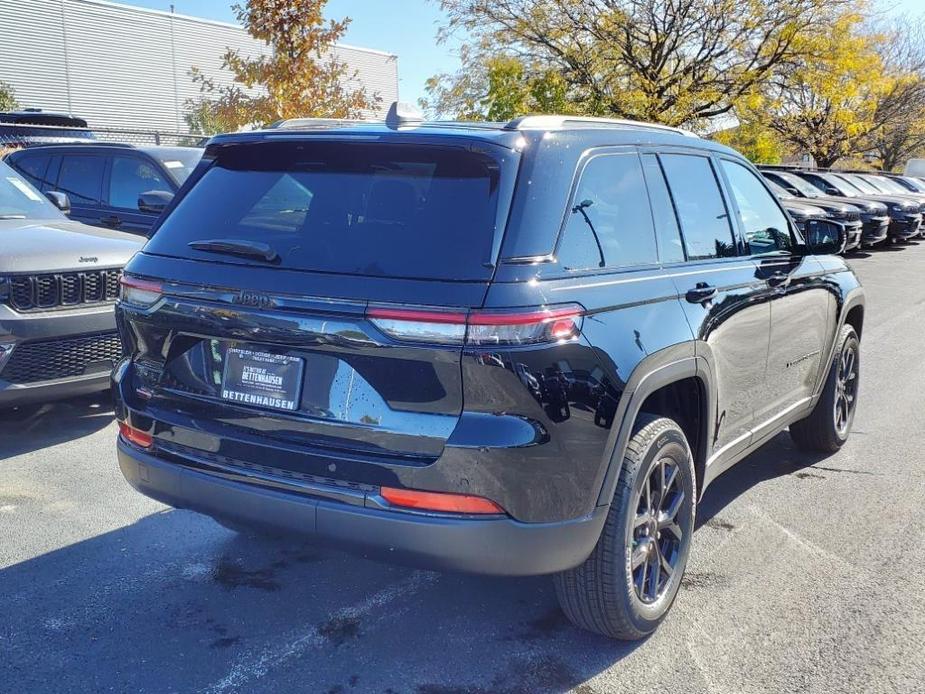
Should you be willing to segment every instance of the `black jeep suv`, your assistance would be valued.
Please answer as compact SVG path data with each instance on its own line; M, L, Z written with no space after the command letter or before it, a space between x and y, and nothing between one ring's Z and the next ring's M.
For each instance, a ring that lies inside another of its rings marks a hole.
M128 353L113 372L120 470L136 490L174 506L200 511L231 527L293 531L344 547L434 568L508 575L552 574L565 614L579 626L618 638L637 639L655 630L677 594L690 550L697 500L716 476L785 428L805 448L832 452L846 442L855 412L864 296L856 277L834 253L846 242L840 225L812 219L803 238L754 168L735 151L673 129L637 123L561 117L523 117L505 125L425 123L394 110L384 124L285 122L270 130L216 137L145 247L127 266L116 318Z

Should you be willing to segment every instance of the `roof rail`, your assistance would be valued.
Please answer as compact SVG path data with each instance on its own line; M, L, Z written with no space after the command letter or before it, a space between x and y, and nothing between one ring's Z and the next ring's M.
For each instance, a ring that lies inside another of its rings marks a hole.
M266 129L302 129L338 127L348 125L354 125L364 123L372 123L381 124L383 120L363 119L352 119L318 118L309 117L305 118L295 118L280 120L268 125Z
M693 137L700 137L691 131L666 125L633 120L580 116L550 115L528 115L515 118L504 125L504 130L549 129L562 129L571 123L584 124L603 127L608 126L613 126L666 131Z
M336 127L360 124L384 124L392 129L420 125L424 123L423 115L411 104L396 101L391 104L385 119L346 118L342 119L326 118L295 118L276 121L267 127L271 129L303 129Z

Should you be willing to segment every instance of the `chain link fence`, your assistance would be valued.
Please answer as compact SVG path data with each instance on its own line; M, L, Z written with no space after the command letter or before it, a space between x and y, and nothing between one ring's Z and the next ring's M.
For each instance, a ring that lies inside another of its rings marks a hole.
M0 157L13 150L25 147L50 144L117 143L144 146L160 145L167 146L204 146L207 136L184 133L144 130L122 129L76 128L59 126L0 122Z

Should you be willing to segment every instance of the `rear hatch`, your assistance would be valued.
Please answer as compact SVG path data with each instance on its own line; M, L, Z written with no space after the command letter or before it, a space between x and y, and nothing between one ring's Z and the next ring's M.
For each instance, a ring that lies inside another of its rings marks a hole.
M211 148L206 156L215 160L174 208L143 251L129 264L119 322L134 362L136 392L145 397L145 410L162 424L161 442L242 463L381 483L365 462L424 465L438 458L462 411L461 346L449 324L389 320L394 309L464 313L482 304L492 273L516 168L516 155L495 145L329 140L316 137L294 142L261 142Z

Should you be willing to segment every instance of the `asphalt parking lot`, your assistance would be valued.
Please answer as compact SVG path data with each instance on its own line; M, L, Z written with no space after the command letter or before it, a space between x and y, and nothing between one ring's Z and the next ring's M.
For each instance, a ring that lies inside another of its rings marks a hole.
M115 425L106 399L72 401L49 406L25 422L0 421L0 691L225 692L410 692L428 694L508 692L925 692L925 437L925 378L921 351L925 340L925 243L855 256L851 261L869 292L863 340L861 397L852 438L838 455L818 459L796 452L785 433L718 480L704 498L685 584L667 623L650 639L637 645L613 642L578 631L559 612L549 578L500 579L438 574L385 565L288 541L262 541L237 535L193 513L171 510L136 493L123 481L115 461Z

